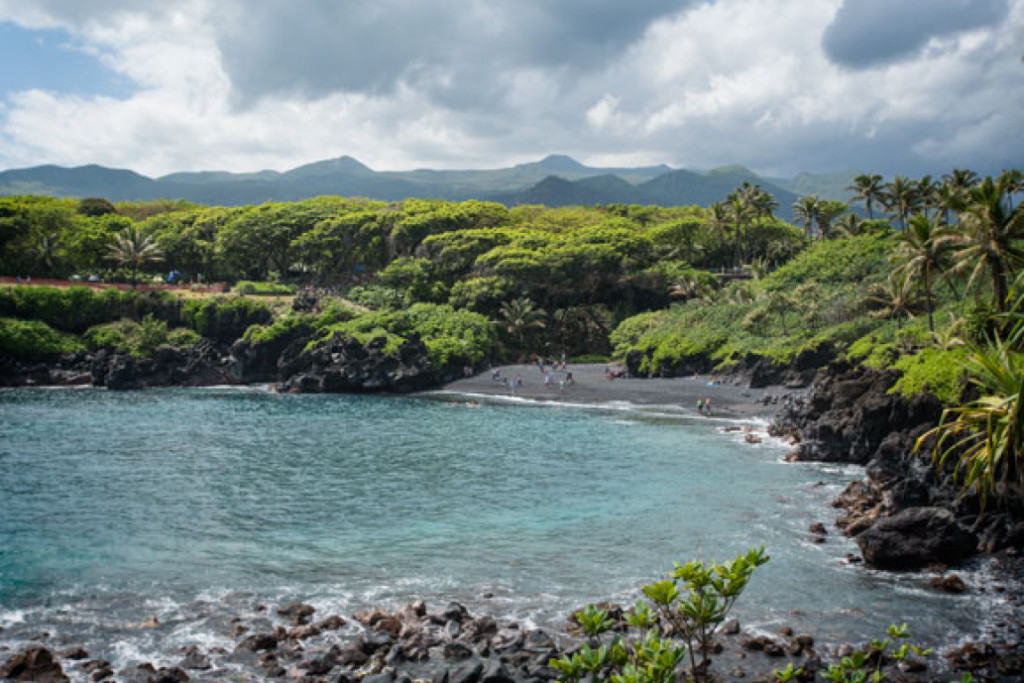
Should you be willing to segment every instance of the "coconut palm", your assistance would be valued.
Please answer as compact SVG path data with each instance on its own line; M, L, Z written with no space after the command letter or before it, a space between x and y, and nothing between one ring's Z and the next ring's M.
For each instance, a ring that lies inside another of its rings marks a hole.
M934 191L934 207L937 215L942 225L947 227L950 223L950 217L952 213L960 211L963 207L965 200L965 191L957 188L947 177L942 183L937 186Z
M933 179L931 175L925 175L916 181L916 190L915 195L918 207L927 215L936 205L936 191L940 184L939 182Z
M1024 172L1018 169L1009 169L1001 172L997 181L1003 188L1007 195L1009 209L1012 211L1013 207L1013 196L1024 191Z
M833 222L841 215L847 211L848 207L846 203L835 200L819 200L815 219L818 225L820 234L823 239L829 237L831 232Z
M792 206L794 219L804 221L804 231L806 236L810 237L811 231L811 227L817 218L820 200L817 195L801 196Z
M950 456L956 458L956 473L963 476L964 489L973 489L981 495L982 503L992 493L1002 496L1021 492L1024 476L1021 458L1024 453L1024 407L1020 404L1024 390L1024 354L1013 351L1010 346L998 339L971 355L966 364L971 383L980 391L980 396L966 405L945 410L939 425L918 439L914 450L919 450L934 437L933 458L943 465Z
M921 300L917 293L917 288L915 283L906 278L890 276L884 283L875 285L868 290L867 302L873 306L870 316L886 319L895 319L899 328L903 318L915 318L921 307Z
M60 247L60 241L58 235L54 233L40 233L36 234L30 250L47 273L52 273L57 265L61 258Z
M1006 310L1008 286L1017 266L1024 262L1024 248L1020 245L1024 237L1024 211L1020 205L1011 212L1004 188L990 177L986 177L984 181L970 190L966 207L961 216L962 229L949 239L956 249L956 269L970 272L967 283L968 290L980 284L982 275L987 273L990 279L996 309L1002 312Z
M132 226L124 229L114 236L114 241L108 247L109 258L122 266L130 268L132 285L136 283L136 276L139 268L148 263L159 262L163 260L163 253L158 247L153 235L145 235L136 227Z
M526 343L526 336L531 332L545 327L544 321L546 314L543 309L536 308L533 302L528 297L520 297L501 304L499 312L501 317L497 324L502 327L511 335L516 338L521 349L525 349Z
M835 224L835 229L839 235L847 237L855 236L860 234L861 224L861 219L856 213L850 212L840 217Z
M741 265L743 258L742 249L747 228L755 217L755 210L753 206L748 204L734 192L726 205L726 210L734 231L733 239L734 247L733 266L737 268Z
M855 192L851 198L851 201L863 201L870 219L873 219L873 207L876 203L880 205L884 204L885 193L882 176L878 174L862 174L855 177L852 184L845 189Z
M930 332L934 335L933 311L934 307L932 288L936 277L944 277L949 264L949 257L952 245L950 241L944 238L942 231L923 213L911 218L907 229L896 237L898 244L893 259L899 264L893 274L906 279L921 287L925 294Z
M896 175L892 181L886 185L885 205L887 209L896 213L900 223L900 230L905 229L909 215L913 212L918 204L917 184L906 176Z
M965 194L975 186L980 180L977 174L973 171L966 169L954 169L951 173L944 177L944 180L957 190L961 191Z

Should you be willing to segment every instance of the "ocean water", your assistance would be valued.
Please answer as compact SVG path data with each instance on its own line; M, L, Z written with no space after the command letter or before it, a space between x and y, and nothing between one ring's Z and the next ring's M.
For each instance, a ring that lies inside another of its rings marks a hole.
M785 447L770 440L752 446L717 421L657 408L559 406L448 395L401 397L275 394L259 388L210 388L117 393L91 389L25 389L0 391L0 645L14 650L42 637L56 649L78 645L121 666L140 661L173 664L182 645L234 647L227 633L234 618L255 619L260 606L303 600L317 606L319 618L371 606L394 607L418 598L435 610L456 599L472 610L547 628L560 628L570 610L597 600L636 601L642 583L663 578L675 560L724 559L763 543L773 559L758 571L735 611L747 628L774 630L782 623L829 638L855 640L880 635L890 622L909 622L919 641L946 641L977 632L993 605L977 593L953 597L928 590L923 575L874 572L842 561L856 547L830 527L836 513L827 504L846 483L861 476L859 469L783 462ZM818 520L832 529L826 544L812 544L806 528ZM961 575L977 584L986 569L980 566ZM140 627L148 616L159 619L157 628Z

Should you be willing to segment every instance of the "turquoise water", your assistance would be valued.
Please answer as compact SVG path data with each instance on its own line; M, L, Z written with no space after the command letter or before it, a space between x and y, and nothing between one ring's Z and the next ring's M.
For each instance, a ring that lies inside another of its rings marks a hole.
M988 607L977 597L939 595L922 588L922 576L870 572L840 562L856 546L834 533L823 546L809 543L808 524L834 518L828 503L858 470L781 462L785 447L768 441L755 447L720 429L726 424L677 413L468 400L457 396L409 397L278 395L258 389L208 389L113 393L96 389L0 391L0 634L0 642L15 647L44 630L57 642L74 643L118 661L155 660L188 643L231 645L226 635L231 619L261 603L308 600L324 615L424 598L432 609L456 599L479 611L549 627L562 625L567 611L592 600L634 601L641 583L662 577L676 559L728 557L763 542L773 560L759 571L738 609L745 625L773 629L781 622L835 637L875 636L891 621L910 621L925 638L976 630ZM163 624L156 633L132 626L152 614Z

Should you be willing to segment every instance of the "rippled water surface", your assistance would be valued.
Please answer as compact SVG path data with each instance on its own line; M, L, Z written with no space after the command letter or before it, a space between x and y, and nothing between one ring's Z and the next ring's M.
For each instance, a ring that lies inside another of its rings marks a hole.
M484 403L454 397L282 396L255 389L167 390L117 393L85 389L0 391L0 638L14 648L45 630L56 643L85 644L90 653L123 662L158 658L186 643L223 644L231 617L260 601L306 600L327 614L424 598L432 608L455 598L478 610L548 626L562 623L567 610L595 599L635 600L640 583L662 577L674 561L697 557L725 559L755 544L765 544L773 560L758 572L739 608L745 623L771 628L779 622L847 637L875 636L891 621L911 621L927 639L975 628L987 608L978 598L940 595L923 589L921 576L867 572L839 561L855 547L834 533L823 546L809 543L808 524L833 519L827 502L859 472L779 461L785 449L769 442L752 447L714 421L648 411ZM162 623L156 632L135 627L150 614Z

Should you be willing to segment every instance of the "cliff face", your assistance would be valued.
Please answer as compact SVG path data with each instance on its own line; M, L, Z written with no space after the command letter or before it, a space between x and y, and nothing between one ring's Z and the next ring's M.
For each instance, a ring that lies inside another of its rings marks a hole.
M852 463L866 466L866 481L853 483L833 504L844 510L836 525L856 539L867 563L878 568L909 569L957 562L974 553L1007 550L1014 554L1024 549L1024 508L1019 501L1005 500L982 509L977 496L963 493L954 477L953 461L941 467L933 462L929 448L915 455L914 447L919 437L938 424L943 410L939 401L927 394L907 398L889 392L899 375L837 360L818 373L806 398L785 405L772 426L772 434L793 440L796 445L789 457L794 460Z

